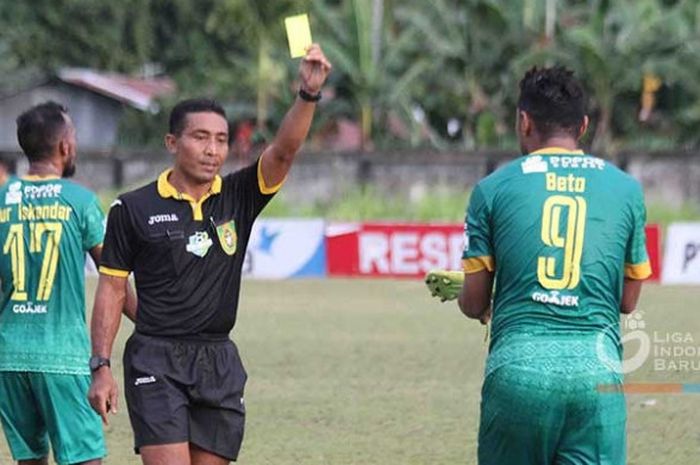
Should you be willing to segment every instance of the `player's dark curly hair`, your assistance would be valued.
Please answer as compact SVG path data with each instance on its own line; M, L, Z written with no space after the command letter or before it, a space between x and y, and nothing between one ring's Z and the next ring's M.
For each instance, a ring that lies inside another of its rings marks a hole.
M573 72L561 66L547 68L540 68L534 67L529 70L520 82L520 95L517 108L529 114L541 136L548 137L561 132L577 137L586 112L585 107L585 94L581 85L575 77Z
M169 133L180 136L186 125L186 114L193 113L212 112L221 115L225 120L227 117L225 111L219 103L212 99L200 98L181 100L171 111L169 121Z
M30 162L38 161L48 157L65 130L67 123L65 116L67 112L66 107L53 101L49 101L35 106L22 113L16 120L17 128L17 138L20 146Z

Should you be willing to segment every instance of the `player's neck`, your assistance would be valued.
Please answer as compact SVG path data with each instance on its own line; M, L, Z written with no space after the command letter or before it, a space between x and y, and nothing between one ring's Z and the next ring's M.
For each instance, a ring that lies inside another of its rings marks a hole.
M210 191L213 181L202 183L198 182L176 168L169 174L168 180L173 187L179 192L186 194L193 198L195 201L199 201L206 193Z
M546 148L553 147L561 148L570 151L579 150L578 143L574 138L562 136L554 136L544 139L533 148L529 153Z
M45 177L61 177L63 171L61 167L56 164L51 160L43 160L41 161L31 162L27 173L28 176Z

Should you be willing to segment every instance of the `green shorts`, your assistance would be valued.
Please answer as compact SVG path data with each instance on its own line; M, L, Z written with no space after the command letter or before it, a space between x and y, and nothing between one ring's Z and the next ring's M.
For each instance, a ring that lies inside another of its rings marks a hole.
M578 372L569 370L576 360L564 359L540 359L533 363L515 363L501 366L486 377L482 391L481 415L478 450L479 465L624 465L626 457L626 409L624 396L621 392L607 393L599 392L598 385L620 384L619 375L601 370ZM558 370L557 365L565 365Z
M31 460L48 456L49 440L52 446L55 461L61 465L78 463L104 457L106 453L100 416L93 411L88 402L87 395L90 383L90 377L85 375L69 375L32 372L0 372L0 419L14 460Z

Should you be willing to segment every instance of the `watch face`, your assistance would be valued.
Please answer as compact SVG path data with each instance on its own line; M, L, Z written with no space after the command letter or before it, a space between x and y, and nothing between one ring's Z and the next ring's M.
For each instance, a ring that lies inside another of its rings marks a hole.
M94 371L98 369L103 366L110 366L110 362L109 359L104 358L100 357L91 357L89 361L89 367L91 371Z

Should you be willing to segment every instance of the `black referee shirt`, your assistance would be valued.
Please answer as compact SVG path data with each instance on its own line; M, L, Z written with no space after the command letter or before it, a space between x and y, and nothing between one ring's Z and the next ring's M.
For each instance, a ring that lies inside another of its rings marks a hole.
M281 186L266 187L261 174L259 161L226 177L217 176L209 192L198 202L186 194L178 192L168 181L169 170L161 174L156 182L122 195L114 202L109 212L100 270L102 274L124 277L133 271L138 297L136 329L140 333L157 336L182 336L200 339L225 339L235 324L240 287L241 271L253 221Z

